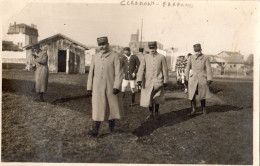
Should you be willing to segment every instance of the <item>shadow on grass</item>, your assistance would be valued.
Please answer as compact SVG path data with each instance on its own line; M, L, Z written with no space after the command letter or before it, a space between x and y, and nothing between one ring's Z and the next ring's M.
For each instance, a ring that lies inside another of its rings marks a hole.
M78 100L91 97L89 96L91 95L83 94L85 91L84 87L79 86L75 85L62 84L54 83L49 83L48 85L48 89L45 95L44 95L46 103L47 102L53 104L63 103L68 102L74 100ZM5 92L9 92L14 93L19 95L32 96L36 96L37 94L33 91L35 83L36 82L23 80L7 79L2 79L3 86L2 87L2 91ZM68 92L77 94L74 96L68 96ZM65 96L67 97L62 97Z
M74 100L78 100L91 97L92 96L85 94L87 95L74 96L66 97L58 99L56 99L56 100L51 103L54 104L62 103Z
M187 116L187 115L190 111L190 109L188 108L182 110L169 112L170 113L161 114L159 119L155 120L150 120L145 122L139 127L135 129L132 133L137 136L140 137L149 135L154 131L159 128L162 127L172 126L178 123L180 123L195 117L197 116L201 116L202 114L199 113L193 116ZM209 106L207 107L208 113L215 112L226 112L231 110L236 111L241 109L242 108L238 107L227 105L212 105L214 106Z

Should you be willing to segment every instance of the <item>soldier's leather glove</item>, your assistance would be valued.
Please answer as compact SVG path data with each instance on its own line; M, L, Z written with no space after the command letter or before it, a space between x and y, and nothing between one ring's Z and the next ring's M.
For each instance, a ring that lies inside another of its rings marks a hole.
M138 86L142 86L142 81L137 81Z
M166 83L164 83L163 86L166 87L169 85Z
M116 95L121 91L115 88L113 90L113 94Z
M207 80L207 85L209 85L214 81L210 80L208 82Z
M87 95L92 95L92 90L87 90Z

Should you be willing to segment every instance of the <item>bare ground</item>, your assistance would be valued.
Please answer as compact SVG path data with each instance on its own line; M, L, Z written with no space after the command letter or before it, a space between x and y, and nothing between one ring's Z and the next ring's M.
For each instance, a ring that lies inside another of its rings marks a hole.
M130 94L122 103L122 119L117 122L116 133L111 135L108 131L108 124L103 122L99 136L95 138L88 136L87 131L92 127L91 112L91 97L85 94L86 75L51 74L49 80L49 86L44 103L34 102L35 94L31 91L34 77L33 73L13 70L3 70L2 118L2 161L7 162L78 162L101 163L161 163L184 164L252 164L253 136L253 83L249 81L234 80L230 81L220 80L215 81L211 87L214 97L207 102L209 113L206 117L200 113L192 117L188 117L190 103L182 91L177 90L175 82L174 75L171 75L171 83L166 90L166 103L160 107L160 119L153 121L144 120L148 113L147 109L139 106L130 107ZM137 102L139 99L139 93L137 93Z

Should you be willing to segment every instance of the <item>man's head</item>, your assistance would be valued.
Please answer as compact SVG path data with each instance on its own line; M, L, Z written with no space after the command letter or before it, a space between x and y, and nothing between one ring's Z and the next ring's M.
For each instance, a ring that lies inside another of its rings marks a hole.
M151 53L154 54L156 53L157 47L157 42L155 41L151 42L148 42L148 46L150 50Z
M109 47L108 38L106 37L99 37L98 39L97 37L97 41L99 49L99 50L105 52L103 51L107 51Z
M190 53L189 52L187 56L189 57L193 54Z
M32 52L35 53L39 53L40 51L41 50L39 45L36 45L32 47Z
M144 48L139 48L139 52L143 53L144 52Z
M131 55L131 51L129 47L125 47L123 50L123 51L125 55L130 56Z
M193 44L194 52L199 53L202 51L201 46L201 44L195 44L194 46Z

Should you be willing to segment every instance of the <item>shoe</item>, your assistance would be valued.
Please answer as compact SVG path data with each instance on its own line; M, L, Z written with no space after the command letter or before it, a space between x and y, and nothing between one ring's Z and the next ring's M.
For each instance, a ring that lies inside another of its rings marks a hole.
M95 123L95 127L91 130L88 132L88 134L94 137L96 137L98 135L98 131L101 124L101 122L97 121Z
M203 114L204 115L208 114L208 112L205 106L204 108L203 106L202 110Z
M197 113L196 110L192 110L190 114L188 115L195 115Z
M197 113L196 108L196 106L194 102L191 102L192 111L188 114L188 115L192 116L190 115L195 115Z
M94 137L96 137L98 134L98 130L96 130L95 128L91 130L87 133L90 135Z
M40 99L36 99L33 101L40 102L44 102L44 101L41 97Z
M115 124L115 120L109 120L109 129L112 134L114 131Z

